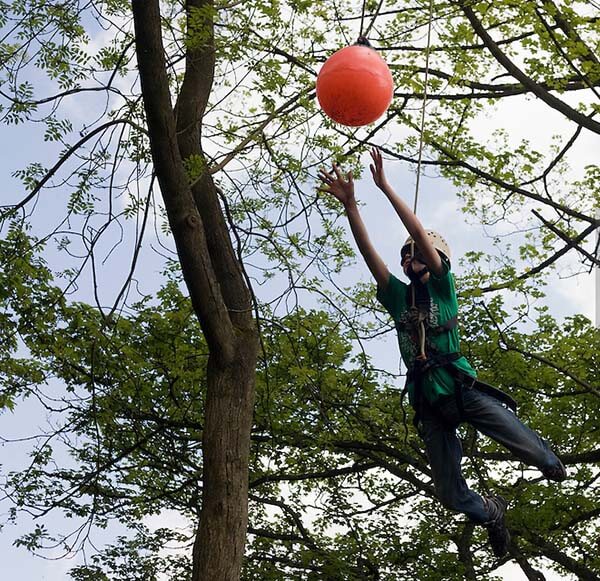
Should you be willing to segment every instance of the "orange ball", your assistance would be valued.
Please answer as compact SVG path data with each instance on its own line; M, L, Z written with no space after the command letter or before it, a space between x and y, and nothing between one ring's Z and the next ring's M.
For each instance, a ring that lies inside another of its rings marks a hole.
M333 54L324 64L319 73L316 83L317 98L324 112L333 120L347 126L362 126L374 122L388 109L393 96L393 81L391 73L386 63L374 49L368 46L356 44L342 49Z

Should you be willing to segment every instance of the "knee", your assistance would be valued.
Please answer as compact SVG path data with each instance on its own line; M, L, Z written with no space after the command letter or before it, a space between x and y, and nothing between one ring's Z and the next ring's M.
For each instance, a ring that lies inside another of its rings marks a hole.
M459 508L455 500L451 497L439 497L440 502L445 509L455 512L459 512Z
M559 458L555 456L553 462L542 469L542 474L549 480L557 482L561 482L565 480L568 476L567 471L564 465Z
M436 491L439 500L443 507L449 510L454 511L460 511L461 505L459 496L455 490L450 489L441 487L443 488L437 488Z

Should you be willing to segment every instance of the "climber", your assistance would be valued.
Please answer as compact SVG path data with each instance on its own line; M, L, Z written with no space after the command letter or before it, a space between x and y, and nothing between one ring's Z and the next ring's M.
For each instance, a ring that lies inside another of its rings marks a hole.
M411 283L406 284L391 274L371 243L356 202L352 173L343 174L335 163L331 172L320 170L319 177L323 184L319 189L334 196L342 203L358 248L377 284L377 298L394 320L402 358L408 370L407 387L410 402L415 412L415 424L426 448L436 493L445 508L463 513L472 521L487 528L489 540L495 555L500 558L508 551L510 536L505 524L506 502L500 495L481 496L468 487L461 470L462 450L456 428L464 421L504 446L523 462L538 467L547 479L561 482L568 476L565 467L546 442L517 418L515 400L499 390L478 380L476 372L460 352L457 322L458 305L450 261L450 249L441 235L424 229L416 215L389 185L384 172L381 152L375 148L371 151L372 163L370 167L374 182L387 198L410 236L400 250L402 270Z

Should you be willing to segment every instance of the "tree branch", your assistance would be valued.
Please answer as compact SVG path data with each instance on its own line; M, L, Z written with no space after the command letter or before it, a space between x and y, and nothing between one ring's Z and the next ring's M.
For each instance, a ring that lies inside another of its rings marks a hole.
M204 224L211 225L205 229L207 247L217 280L228 282L220 286L223 299L229 311L229 316L234 324L249 329L253 329L251 293L242 272L242 266L234 250L212 174L208 169L208 161L202 149L202 120L207 106L213 83L215 59L212 16L202 18L201 26L197 19L212 7L204 0L188 0L186 7L188 22L188 47L186 52L185 73L176 105L177 127L177 141L181 157L184 161L193 160L200 165L199 176L192 181L191 186L195 203Z
M8 210L4 210L0 215L0 219L3 219L7 214L15 212L22 208L33 199L74 153L76 153L85 143L98 134L115 125L125 123L144 133L146 131L128 119L115 119L99 126L83 137L63 154L58 161L45 175L36 185L32 191L25 198L15 205L7 206Z
M596 220L577 236L569 240L567 244L547 259L533 268L524 272L511 281L499 284L481 288L481 292L486 293L504 289L512 287L517 280L525 280L537 274L555 262L572 248L582 241L600 226L600 220ZM593 220L589 217L588 221Z
M575 559L563 552L555 545L540 535L530 530L521 529L523 530L513 531L518 535L526 539L533 544L548 558L563 566L566 569L577 576L580 581L600 581L600 577L593 571L584 565L582 562Z
M232 360L234 355L233 328L211 261L206 239L205 227L194 200L178 145L162 41L161 18L158 0L132 0L139 71L154 164L185 279L193 305L212 353L222 363Z
M540 213L535 210L532 210L532 213L548 228L556 235L569 245L572 241L571 237L558 228L553 224L544 218ZM591 261L592 265L600 266L600 260L582 248L577 244L571 245L580 253Z
M530 91L552 108L558 111L569 119L595 133L600 134L600 124L581 113L556 97L518 68L506 55L500 48L488 33L466 0L458 0L458 2L475 31L487 47L490 52L503 67L513 76L517 79Z
M371 470L379 465L374 462L366 463L355 463L351 466L343 468L315 472L311 472L303 474L268 474L250 482L250 488L255 488L265 483L274 482L289 482L313 479L326 479L344 475L361 473Z

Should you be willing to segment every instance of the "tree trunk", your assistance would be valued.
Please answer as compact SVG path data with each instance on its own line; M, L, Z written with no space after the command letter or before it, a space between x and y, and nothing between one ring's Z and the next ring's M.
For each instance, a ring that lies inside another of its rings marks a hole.
M247 526L248 468L258 346L258 333L252 314L251 295L232 244L212 176L207 171L191 186L182 161L193 155L207 161L201 149L201 121L212 84L214 65L214 47L212 35L212 3L206 0L187 0L188 15L198 8L205 17L204 41L200 44L190 42L186 57L186 70L179 100L177 125L171 102L162 41L159 0L132 0L139 70L154 165L190 298L203 330L210 352L207 374L207 389L203 441L203 487L200 519L193 551L193 581L234 581L240 578Z
M203 460L204 472L201 516L193 551L194 559L192 581L231 581L239 579L245 544L247 524L248 468L251 429L254 399L255 367L257 355L256 340L248 340L240 335L238 355L232 365L222 369L209 360L208 377L208 388L203 439Z

